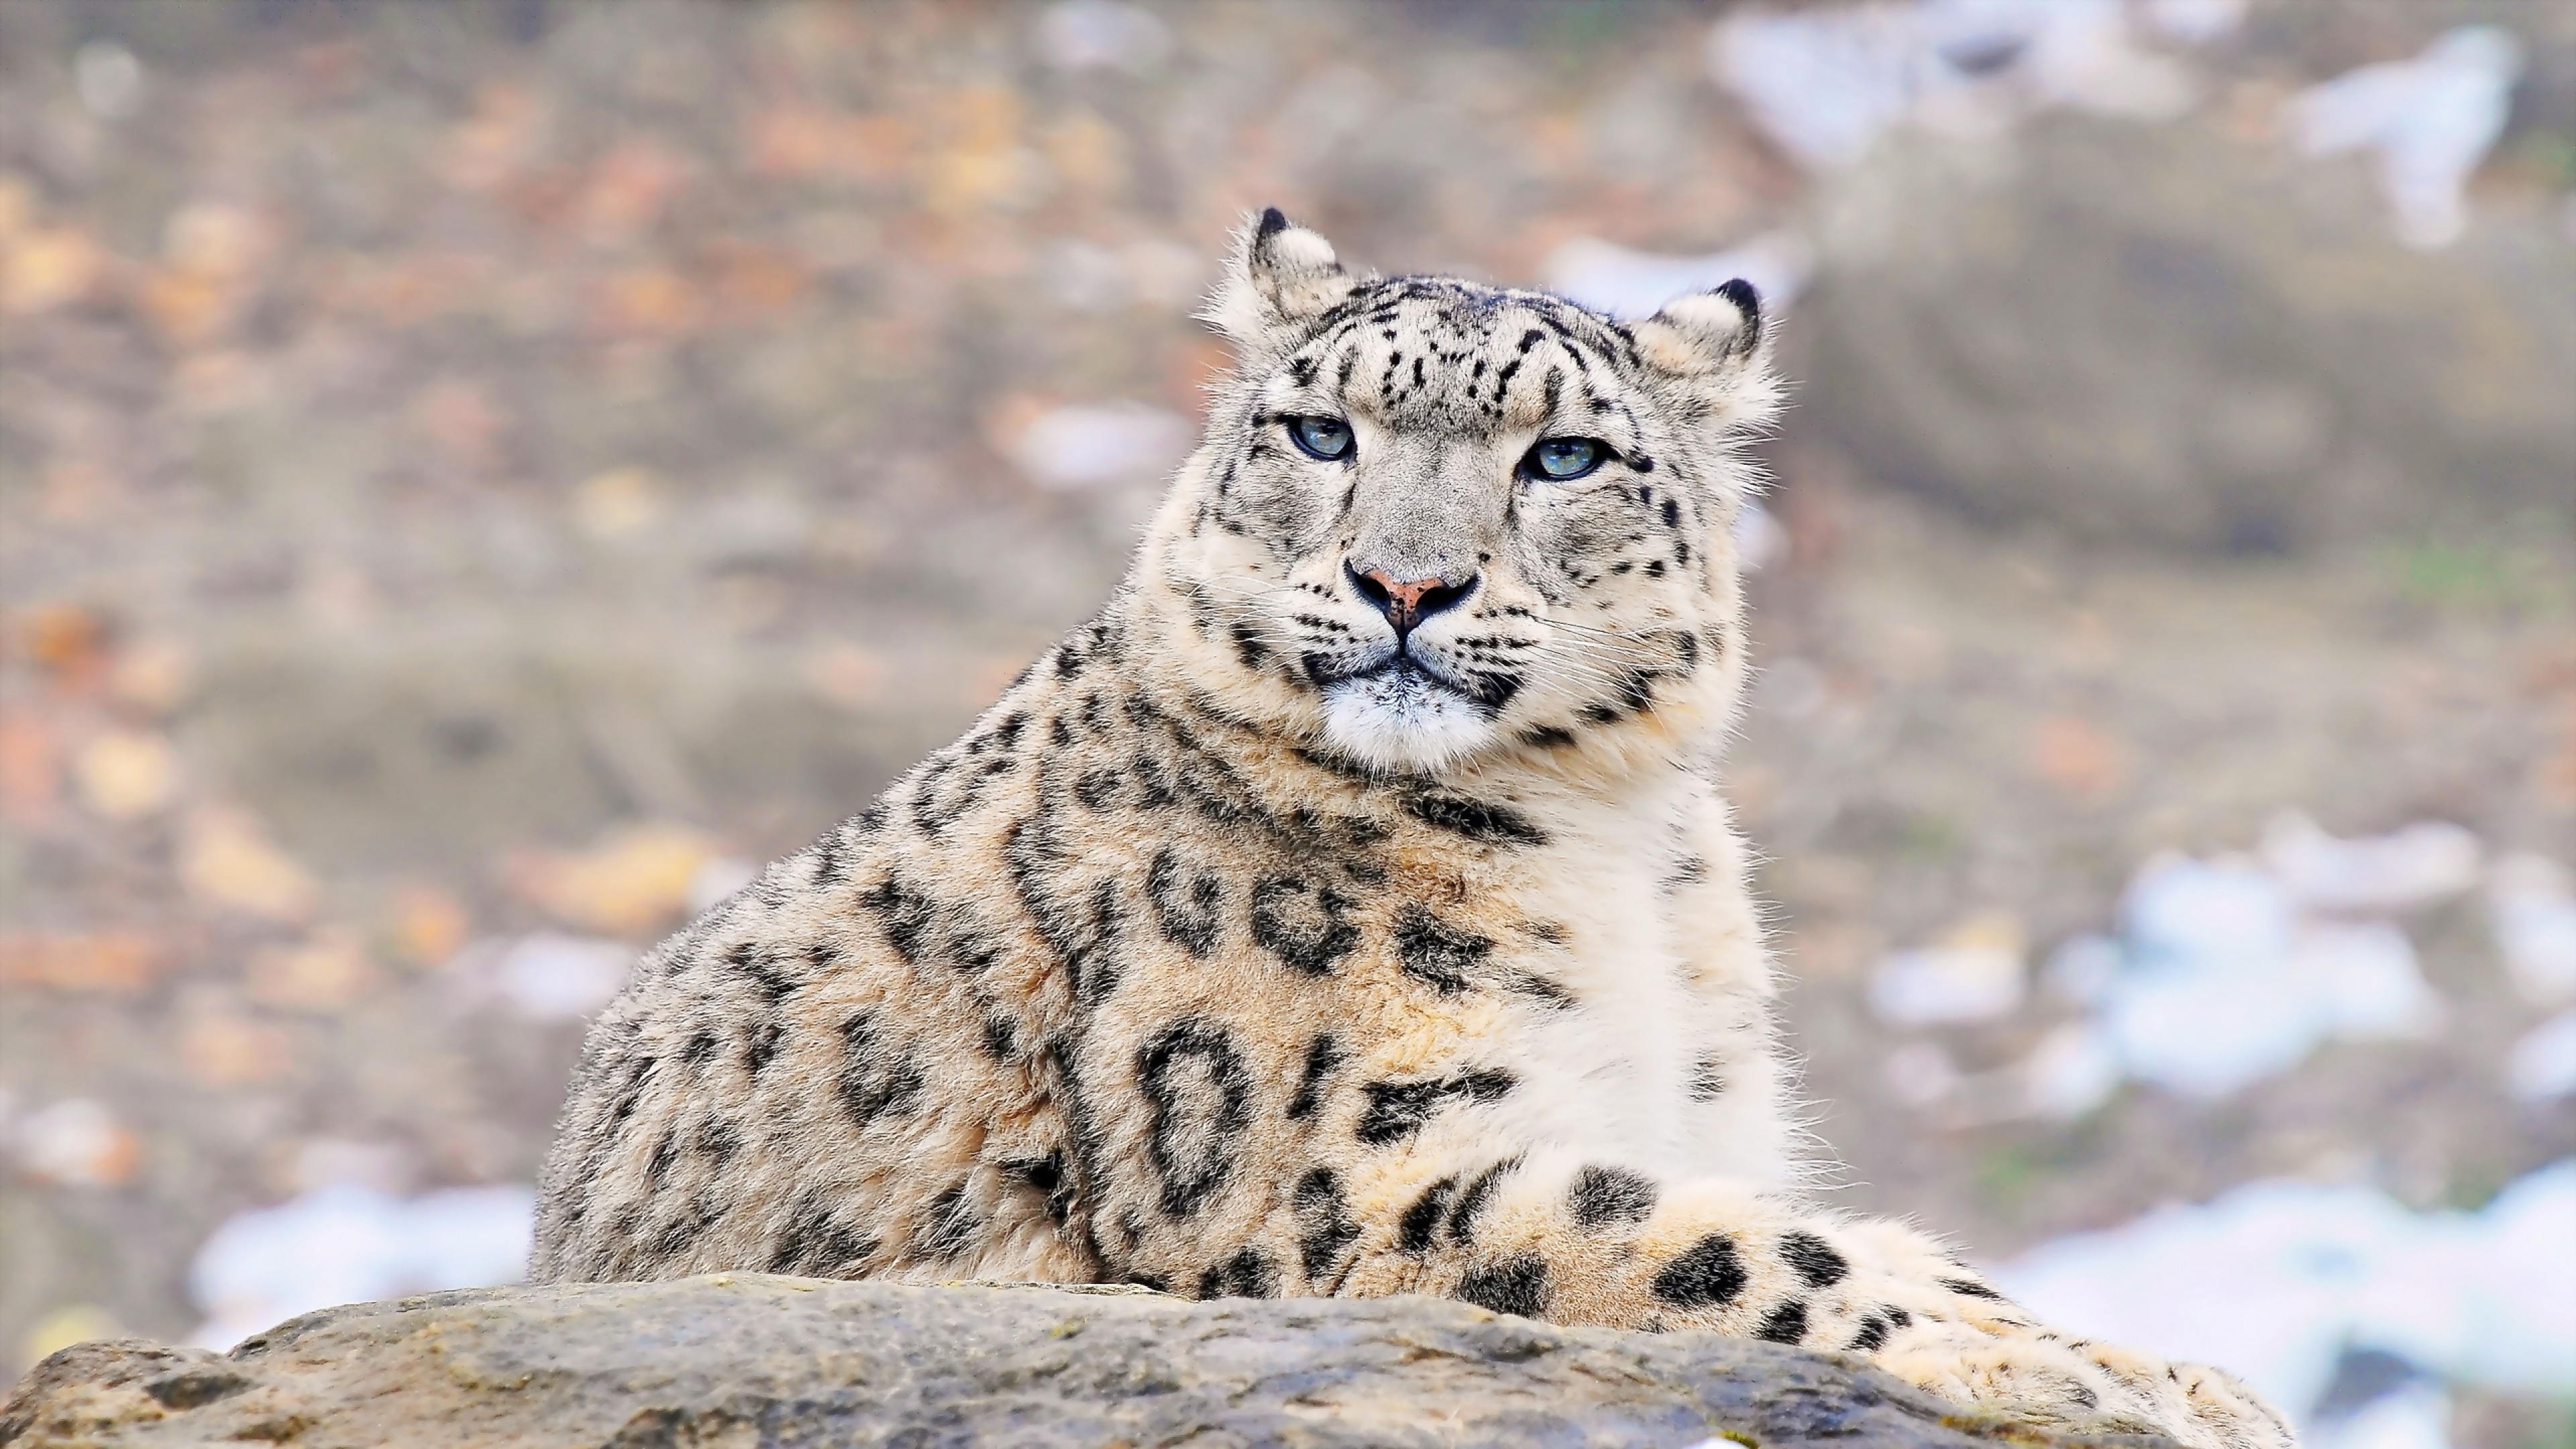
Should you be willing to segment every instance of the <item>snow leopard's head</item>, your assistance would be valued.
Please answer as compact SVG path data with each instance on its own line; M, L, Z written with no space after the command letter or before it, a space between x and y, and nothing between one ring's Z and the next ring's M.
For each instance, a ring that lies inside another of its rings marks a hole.
M1437 773L1508 750L1569 759L1594 749L1670 751L1726 723L1741 687L1740 600L1731 526L1754 476L1738 445L1776 406L1758 298L1742 281L1676 300L1645 322L1621 323L1555 296L1442 277L1354 278L1327 241L1272 209L1244 231L1204 316L1233 342L1238 366L1214 400L1204 441L1178 478L1140 558L1137 595L1166 615L1195 689L1248 719L1287 730L1364 769Z

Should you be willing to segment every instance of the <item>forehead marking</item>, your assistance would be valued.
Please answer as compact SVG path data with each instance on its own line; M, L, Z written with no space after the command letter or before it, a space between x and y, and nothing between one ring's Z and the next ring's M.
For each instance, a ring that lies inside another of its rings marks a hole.
M1374 345L1352 335L1363 325L1378 331L1380 341L1394 343L1376 380L1377 404L1393 409L1449 401L1489 425L1510 418L1535 424L1559 413L1566 402L1567 368L1580 380L1576 392L1590 416L1617 417L1619 441L1632 453L1641 450L1644 429L1626 398L1628 364L1637 360L1630 330L1549 294L1481 287L1445 278L1397 278L1375 284L1332 309L1285 372L1300 389L1316 387L1325 356L1333 357L1332 387L1346 396L1363 351ZM1527 357L1552 336L1563 356L1549 359L1541 396L1513 404L1512 387ZM1515 311L1524 324L1511 340L1511 354L1496 360L1505 339L1494 324ZM1428 376L1434 365L1464 374L1445 383ZM1490 371L1494 387L1488 395L1481 386Z

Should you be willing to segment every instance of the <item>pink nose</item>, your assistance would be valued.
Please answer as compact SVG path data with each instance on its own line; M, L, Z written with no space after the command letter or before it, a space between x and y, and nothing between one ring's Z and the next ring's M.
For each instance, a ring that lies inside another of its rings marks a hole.
M1397 580L1382 570L1372 570L1363 576L1377 584L1400 611L1410 614L1419 614L1421 601L1426 595L1445 586L1437 576L1416 580Z
M1453 585L1437 574L1415 579L1400 579L1384 569L1349 569L1354 588L1386 617L1400 635L1408 633L1424 619L1461 603L1473 590L1478 578L1472 574L1462 582Z

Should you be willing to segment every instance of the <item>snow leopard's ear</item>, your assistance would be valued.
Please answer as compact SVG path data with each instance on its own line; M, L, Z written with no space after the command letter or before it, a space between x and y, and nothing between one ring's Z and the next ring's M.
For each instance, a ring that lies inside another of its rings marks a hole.
M1330 242L1314 231L1293 225L1278 208L1268 208L1239 231L1223 276L1200 316L1248 354L1272 353L1302 337L1308 324L1351 293L1356 284L1340 263Z
M1750 283L1735 278L1708 292L1679 297L1633 329L1640 354L1654 370L1677 383L1684 393L1710 406L1718 419L1729 422L1753 422L1767 417L1776 404L1776 387L1768 363L1768 335L1758 293Z

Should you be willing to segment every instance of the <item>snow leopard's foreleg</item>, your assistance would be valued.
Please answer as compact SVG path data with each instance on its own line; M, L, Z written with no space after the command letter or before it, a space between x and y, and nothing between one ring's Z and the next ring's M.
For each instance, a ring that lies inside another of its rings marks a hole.
M1925 1235L1897 1222L1836 1216L1783 1195L1721 1180L1660 1181L1645 1171L1535 1150L1442 1162L1411 1153L1363 1176L1319 1166L1305 1175L1265 1231L1301 1267L1309 1292L1367 1296L1424 1291L1558 1323L1650 1330L1701 1330L1863 1355L1901 1378L1953 1400L2044 1420L2125 1424L2169 1435L2197 1449L2277 1449L2294 1441L2281 1416L2243 1385L2216 1370L2175 1364L2048 1330Z

